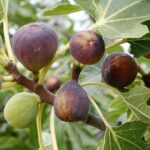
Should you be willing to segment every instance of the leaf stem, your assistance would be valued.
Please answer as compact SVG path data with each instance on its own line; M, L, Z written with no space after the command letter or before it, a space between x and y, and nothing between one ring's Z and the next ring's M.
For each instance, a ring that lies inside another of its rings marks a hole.
M14 80L13 76L9 75L10 76L1 76L2 80L6 82L10 82Z
M54 113L54 109L52 106L50 117L50 129L51 133L52 141L53 150L58 150L57 142L55 130L55 118Z
M115 93L119 94L118 90L115 88L113 88L113 87L101 82L84 82L86 83L82 83L81 86L90 86L91 85L92 86L93 85L105 87L105 88L110 89Z
M39 111L37 117L37 123L36 121L37 127L38 138L39 146L39 150L45 150L45 148L43 144L42 135L42 126L41 122L42 114L44 106L43 102L42 104L41 102L39 105Z
M104 83L98 82L100 83L96 82L85 82L87 83L82 83L81 86L91 86L89 85L93 86L92 85L100 86L101 88L101 86L112 90L113 92L117 94L124 100L124 99L120 92L115 88L113 88L113 87L108 85ZM100 118L101 118L106 126L107 127L110 129L111 129L111 126L110 126L105 118L102 113L98 106L92 98L90 96L90 99L93 105L99 114Z
M56 62L56 59L63 55L68 49L69 47L69 43L67 43L64 47L59 50L58 51L55 55L52 60L48 65L41 69L39 77L39 81L38 82L39 84L43 84L45 77L50 67L53 63L55 60Z
M14 62L15 62L14 56L13 53L10 42L9 34L8 27L8 21L7 14L6 12L3 22L4 34L5 42L8 54L10 60Z
M17 84L17 82L4 82L6 83L2 83L1 88L2 89L10 88L16 86Z
M109 44L111 45L106 46L106 49L112 48L113 47L127 42L127 39L123 39L114 43Z
M110 127L109 123L107 122L103 114L96 103L95 102L93 98L89 97L90 100L93 105L97 111L100 117L103 121L106 127Z

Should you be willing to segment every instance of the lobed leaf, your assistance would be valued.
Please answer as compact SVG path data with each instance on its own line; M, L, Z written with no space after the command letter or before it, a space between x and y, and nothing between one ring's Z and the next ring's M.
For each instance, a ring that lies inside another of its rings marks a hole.
M144 35L148 32L148 30L146 26L141 24L143 22L150 19L150 15L149 11L150 9L150 5L149 0L127 0L123 1L119 0L92 0L92 2L88 0L88 1L81 2L81 0L75 0L83 7L87 10L90 15L96 19L96 23L93 27L94 29L96 28L100 32L106 37L111 39L118 38L136 38L140 37ZM87 6L90 2L90 7L88 10ZM92 10L93 11L95 12L93 14Z
M134 122L129 122L121 126L115 127L111 127L107 129L105 135L105 139L103 145L100 146L98 150L126 150L145 150L150 148L150 145L146 144L142 139L142 137L145 132L148 128L148 124L142 123L144 122L136 121Z
M82 10L82 8L81 7L77 5L73 5L68 3L59 3L57 4L51 8L47 9L45 9L42 13L42 15L47 16L60 15L67 14L75 12Z
M148 33L141 38L129 39L128 40L128 41L131 45L131 52L134 56L135 57L139 57L145 54L150 53L150 32ZM147 26L150 31L150 20L148 21L147 21L143 24L147 25Z
M128 92L123 94L123 95L125 99L125 101L128 107L130 108L137 118L138 118L142 121L146 123L150 123L150 105L149 107L148 103L150 96L150 92L149 88L147 88L143 86L138 86L134 88L133 88Z
M77 4L78 4L85 10L96 20L100 19L101 14L103 11L100 4L100 0L85 0L87 1L81 0L75 0Z

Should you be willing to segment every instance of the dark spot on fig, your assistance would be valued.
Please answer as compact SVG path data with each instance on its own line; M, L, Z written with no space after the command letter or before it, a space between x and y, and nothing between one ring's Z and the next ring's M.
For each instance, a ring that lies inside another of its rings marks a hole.
M49 91L53 92L59 89L61 85L61 81L58 77L54 76L52 76L48 78L46 82L46 86Z
M146 87L150 88L150 74L145 74L147 75L143 75L142 78Z
M114 53L110 55L105 59L105 60L102 65L102 71L101 69L103 79L106 83L119 89L121 89L126 86L130 84L135 80L137 73L138 69L137 65L135 61L132 57L127 54L121 53Z
M54 101L54 106L55 112L58 117L59 118L64 121L71 122L78 121L82 121L86 119L88 115L89 106L90 102L86 93L84 90L76 81L72 80L68 82L58 91L58 92Z
M33 72L36 72L43 67L48 64L53 57L57 49L58 45L58 41L57 37L55 33L47 24L41 23L30 23L20 28L15 34L12 39L12 45L13 51L18 60L22 63L25 67Z
M72 36L70 43L70 50L72 55L75 59L81 63L86 64L93 64L98 62L103 55L105 50L105 46L103 38L95 32L91 31L81 31L83 32L79 32Z

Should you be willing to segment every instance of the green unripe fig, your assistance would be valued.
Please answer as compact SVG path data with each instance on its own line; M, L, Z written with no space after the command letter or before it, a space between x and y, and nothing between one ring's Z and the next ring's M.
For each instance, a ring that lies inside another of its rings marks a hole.
M35 121L38 111L38 106L40 99L38 95L31 93L25 92L21 92L23 93L19 93L10 98L10 99L5 106L4 111L4 116L7 121L9 125L13 126L15 128L25 128L29 126L29 125Z

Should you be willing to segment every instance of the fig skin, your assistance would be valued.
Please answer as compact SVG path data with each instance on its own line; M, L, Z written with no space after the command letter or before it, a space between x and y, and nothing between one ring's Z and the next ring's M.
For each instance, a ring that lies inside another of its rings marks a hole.
M70 41L70 51L73 57L79 62L83 64L87 64L88 65L96 63L100 60L104 53L105 49L105 44L103 38L95 32L91 31L81 31L72 36L71 40Z
M13 126L15 128L20 128L20 129L28 127L29 125L35 121L38 113L38 105L40 101L40 100L39 96L33 93L24 92L20 92L22 93L19 93L10 98L10 99L5 106L4 111L4 116L7 121L9 125Z
M90 102L86 93L82 87L74 80L70 80L72 81L69 81L58 91L54 101L54 109L57 116L59 118L64 121L70 122L81 121L86 120L88 113Z
M53 92L59 89L61 85L61 81L58 77L54 76L52 76L48 78L46 82L46 86L49 91Z
M132 57L127 54L121 53L112 53L114 54L110 54L105 60L102 65L102 71L101 69L102 75L102 77L105 82L110 85L119 89L121 89L126 86L130 84L135 80L138 70L138 69L137 65L135 61Z
M25 25L18 30L15 34L12 39L12 48L15 55L20 62L28 69L33 72L36 72L43 67L48 64L53 57L57 49L58 45L58 39L56 34L47 24L38 22L36 23L32 23Z
M146 87L150 88L150 74L146 74L142 76L142 78Z

